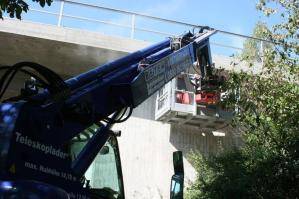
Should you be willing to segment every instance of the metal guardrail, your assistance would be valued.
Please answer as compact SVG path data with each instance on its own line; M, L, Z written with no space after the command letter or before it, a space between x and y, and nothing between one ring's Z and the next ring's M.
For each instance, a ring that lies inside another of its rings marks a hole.
M203 27L201 26L183 22L167 19L152 16L140 13L122 10L119 9L94 5L68 0L55 0L54 2L60 4L57 12L48 11L39 9L30 9L30 11L56 16L57 17L57 21L56 25L60 27L61 25L65 26L63 22L65 18L72 19L82 21L109 25L124 28L130 30L130 39L136 39L135 35L137 30L143 32L156 34L162 36L175 36L175 34L169 32L165 32L136 26L136 20L139 16L144 19L153 20L157 22L161 22L170 24L175 25L185 26L188 30ZM123 14L129 16L131 20L130 24L125 24L119 23L112 21L106 20L102 20L70 14L65 13L65 7L73 5L78 6L86 8L101 10L112 12L118 14ZM213 45L220 47L228 48L233 49L240 52L244 49L238 47L224 44L216 42L209 42ZM247 36L232 33L231 36L237 37L241 37L246 38ZM219 30L218 32L225 34L231 34L227 32ZM263 46L263 42L260 43L261 51ZM85 27L79 27L83 29Z
M55 12L51 12L43 10L37 9L30 9L31 11L58 16L57 25L59 28L62 24L63 17L65 17L80 20L105 24L127 28L131 29L131 38L134 39L135 31L137 30L154 33L166 36L176 36L173 34L159 31L143 28L139 28L135 26L135 20L136 16L140 16L152 19L168 22L176 23L175 21L163 19L161 18L145 15L131 12L112 8L105 7L93 5L77 2L66 0L58 0L59 3L60 1L60 8L59 13ZM131 25L126 25L109 21L99 20L85 17L77 16L66 14L64 14L64 8L66 3L69 4L78 5L86 7L95 8L103 10L113 11L113 12L126 14L131 15Z

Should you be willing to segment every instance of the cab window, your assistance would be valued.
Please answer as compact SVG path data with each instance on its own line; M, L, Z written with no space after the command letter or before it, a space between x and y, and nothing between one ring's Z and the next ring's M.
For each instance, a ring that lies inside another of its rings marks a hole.
M124 198L124 193L120 159L117 140L115 136L111 136L105 144L97 155L93 162L88 169L85 174L85 186L90 188L92 195L96 196L100 196L97 198L119 199ZM80 152L98 127L95 124L80 134L77 138L74 139L71 145L71 152L73 155L74 160Z

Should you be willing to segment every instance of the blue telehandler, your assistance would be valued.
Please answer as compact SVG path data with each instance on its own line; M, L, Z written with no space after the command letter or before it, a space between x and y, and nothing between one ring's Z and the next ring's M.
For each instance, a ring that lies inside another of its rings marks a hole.
M14 65L0 68L3 74L0 80L0 97L3 98L7 89L17 72L23 72L32 77L21 90L20 95L4 99L0 105L0 198L11 199L20 198L93 199L121 199L125 197L120 158L117 139L121 132L111 130L114 124L123 122L131 116L133 109L147 99L172 79L189 68L196 66L204 73L211 62L209 43L209 37L217 31L209 28L204 28L199 31L168 39L144 49L134 52L116 60L64 81L59 75L44 66L30 62L22 62ZM172 179L171 192L171 198L182 198L183 178L182 153L174 153L174 164L175 174ZM198 65L199 56L205 56L208 65ZM87 169L96 161L97 173L96 175Z

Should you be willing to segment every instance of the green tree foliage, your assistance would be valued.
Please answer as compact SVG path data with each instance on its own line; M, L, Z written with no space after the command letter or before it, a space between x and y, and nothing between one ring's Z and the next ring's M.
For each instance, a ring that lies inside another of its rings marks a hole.
M263 58L262 51L262 50L270 47L272 45L271 44L264 42L259 41L254 39L248 39L244 42L243 49L244 49L241 54L240 56L241 60L243 60L253 62L261 62L262 56ZM258 22L254 28L252 36L257 38L266 39L265 36L265 32L267 32L269 31L265 23Z
M21 0L0 0L0 18L3 19L3 13L8 13L11 18L17 17L15 18L20 19L21 19L21 16L22 12L26 12L29 10L29 6L25 1ZM49 7L53 1L54 0L31 0L34 2L39 3L41 7L43 7L47 4Z
M198 154L192 156L198 172L197 180L188 190L186 198L279 198L293 199L299 197L299 75L299 49L298 45L299 21L299 2L295 0L260 0L256 8L269 17L275 15L280 17L280 23L270 28L262 24L260 36L273 42L263 51L263 69L257 74L247 72L231 73L229 79L224 87L230 90L238 90L238 98L232 91L228 96L226 102L228 106L238 106L239 110L232 124L241 128L244 144L243 148L229 150L211 157L203 157ZM247 57L242 57L250 63L258 55L254 52ZM250 44L249 49L257 46Z

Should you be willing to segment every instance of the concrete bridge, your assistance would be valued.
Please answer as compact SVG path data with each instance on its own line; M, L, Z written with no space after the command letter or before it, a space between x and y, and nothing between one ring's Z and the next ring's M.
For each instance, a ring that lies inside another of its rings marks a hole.
M172 162L172 152L176 150L182 150L185 155L192 150L197 150L205 154L220 151L222 147L236 145L236 139L232 136L233 131L227 130L225 137L215 137L209 132L198 129L175 125L165 124L153 120L154 116L154 105L155 97L152 97L135 110L133 117L127 122L114 127L123 131L122 136L119 140L122 160L125 190L127 198L169 198L170 179L173 173ZM10 65L22 61L33 61L49 67L65 78L78 74L125 55L131 52L142 48L150 44L149 42L127 38L106 35L101 33L37 23L6 19L0 22L0 65ZM195 172L193 167L189 161L185 158L186 183L195 179ZM12 85L9 95L13 95L17 92L16 85L25 79L21 75ZM213 62L220 63L229 64L230 59L216 55Z
M22 61L32 61L43 65L49 67L59 74L68 77L78 74L93 68L102 64L120 57L149 45L149 42L140 41L132 39L106 35L94 32L69 28L64 28L56 26L9 19L6 19L0 22L0 65L10 65Z

